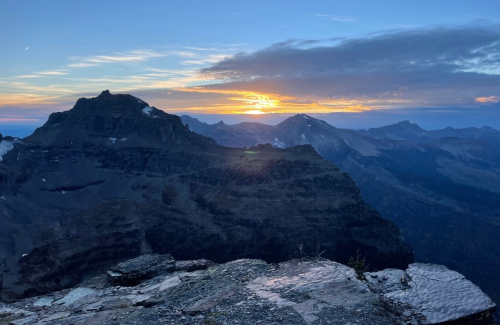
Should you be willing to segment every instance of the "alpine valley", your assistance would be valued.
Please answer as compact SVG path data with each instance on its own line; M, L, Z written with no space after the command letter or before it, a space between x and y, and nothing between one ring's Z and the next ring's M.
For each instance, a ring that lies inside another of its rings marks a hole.
M408 121L383 127L366 130L339 129L323 121L304 114L298 114L274 126L256 123L242 123L235 125L227 125L222 122L210 125L188 116L182 116L183 122L196 132L213 138L221 145L239 147L269 143L278 148L287 148L299 145L311 144L320 155L350 175L359 187L366 202L377 210L383 217L393 221L399 226L404 237L414 248L416 261L443 264L462 273L486 291L498 303L500 299L500 258L500 138L500 131L488 127L478 128L455 129L450 127L440 130L427 131Z

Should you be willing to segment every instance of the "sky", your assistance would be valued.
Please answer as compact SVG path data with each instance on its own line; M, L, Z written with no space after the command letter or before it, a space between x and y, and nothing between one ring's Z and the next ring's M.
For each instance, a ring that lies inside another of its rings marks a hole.
M159 1L45 1L21 0L0 2L0 131L39 126L44 123L51 112L69 110L79 97L94 97L107 88L113 93L130 93L169 113L192 115L210 123L223 120L229 123L256 121L274 124L295 113L311 114L339 127L362 128L381 126L409 119L429 129L451 126L460 127L488 125L500 129L500 2L496 0L388 1L381 0L317 1L216 1L163 0Z

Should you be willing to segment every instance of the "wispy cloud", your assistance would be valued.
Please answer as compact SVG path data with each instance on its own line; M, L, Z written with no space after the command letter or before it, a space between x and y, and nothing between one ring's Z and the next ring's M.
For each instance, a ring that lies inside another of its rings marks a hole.
M41 75L31 74L29 75L21 75L15 77L17 78L39 78L40 76Z
M209 55L206 55L200 56L197 58L189 60L186 60L181 63L184 65L201 65L212 64L220 61L228 57L228 55L224 54L213 54Z
M496 103L500 102L500 96L491 96L487 97L479 97L475 99L476 102L485 103Z
M312 16L318 17L329 20L340 22L354 22L357 20L351 17L335 15L321 14L313 14Z
M37 74L42 75L60 76L70 74L66 71L68 70L54 70L52 71L45 71L37 72Z
M99 65L94 63L89 63L79 62L81 63L76 63L67 65L68 67L73 68L77 68L94 67Z
M103 64L122 63L126 63L143 62L153 58L158 58L166 56L168 54L160 53L148 50L135 50L122 53L115 53L112 55L99 55L81 58L71 58L78 62L68 65L68 67L77 68L81 68L101 65Z

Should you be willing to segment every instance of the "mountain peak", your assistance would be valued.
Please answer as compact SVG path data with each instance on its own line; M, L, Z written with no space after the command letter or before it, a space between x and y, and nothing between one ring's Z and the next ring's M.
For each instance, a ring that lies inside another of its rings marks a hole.
M105 90L103 91L102 91L100 95L97 97L100 98L110 96L111 96L111 94L109 90Z
M404 120L396 124L398 126L400 126L406 128L410 128L415 130L419 132L424 131L419 125L408 120Z
M403 125L409 125L413 126L418 125L414 123L409 120L405 120L400 122L399 122L396 124Z
M178 116L169 114L150 106L147 102L129 94L112 94L107 89L98 96L93 98L80 98L71 110L51 114L47 122L25 140L50 145L68 143L85 143L90 142L101 145L111 145L116 146L135 145L148 147L163 144L179 144L208 146L215 145L215 141L193 133L189 132Z

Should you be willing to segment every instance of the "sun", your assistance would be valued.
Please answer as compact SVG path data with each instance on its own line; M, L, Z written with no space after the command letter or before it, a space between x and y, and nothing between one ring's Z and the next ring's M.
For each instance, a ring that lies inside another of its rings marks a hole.
M245 111L244 114L257 115L265 114L267 113L260 110L248 110L250 111Z

